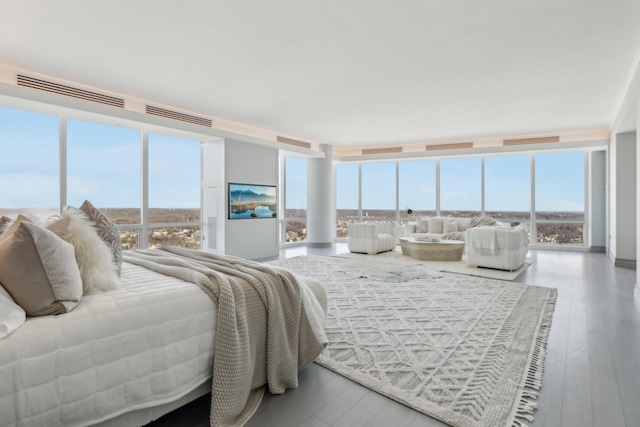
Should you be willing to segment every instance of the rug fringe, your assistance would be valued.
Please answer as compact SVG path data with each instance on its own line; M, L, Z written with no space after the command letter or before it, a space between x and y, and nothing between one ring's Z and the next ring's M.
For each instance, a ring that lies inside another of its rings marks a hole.
M542 377L544 369L544 361L546 354L546 349L558 292L554 289L551 289L542 317L539 330L531 357L530 365L524 382L524 386L517 401L518 403L511 425L513 427L529 427L523 420L531 422L534 420L533 414L539 405L534 401L537 400L542 383Z

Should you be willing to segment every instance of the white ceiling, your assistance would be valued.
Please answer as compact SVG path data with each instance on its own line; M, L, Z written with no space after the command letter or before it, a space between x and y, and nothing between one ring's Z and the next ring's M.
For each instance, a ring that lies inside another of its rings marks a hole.
M319 1L283 0L124 0L94 1L0 0L0 63L49 76L137 97L200 114L237 121L305 140L345 147L383 145L604 128L611 124L635 66L640 45L640 1L528 0L329 0Z

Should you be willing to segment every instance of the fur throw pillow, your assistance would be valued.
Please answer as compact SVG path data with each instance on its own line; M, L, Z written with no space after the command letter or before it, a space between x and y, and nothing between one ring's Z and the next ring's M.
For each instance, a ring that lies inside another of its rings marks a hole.
M74 246L76 260L82 280L84 293L88 294L100 292L117 288L121 286L115 267L112 261L112 254L110 249L98 235L91 223L84 213L75 209L66 209L61 218L47 227L51 231Z

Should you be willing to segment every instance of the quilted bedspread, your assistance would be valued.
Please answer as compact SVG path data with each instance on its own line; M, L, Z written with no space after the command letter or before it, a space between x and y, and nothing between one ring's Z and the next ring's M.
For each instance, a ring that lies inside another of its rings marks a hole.
M209 379L211 375L217 309L213 302L196 285L125 263L122 274L123 288L101 294L83 296L80 306L65 315L30 318L18 331L0 341L0 426L67 426L92 424L136 408L155 406L181 397Z

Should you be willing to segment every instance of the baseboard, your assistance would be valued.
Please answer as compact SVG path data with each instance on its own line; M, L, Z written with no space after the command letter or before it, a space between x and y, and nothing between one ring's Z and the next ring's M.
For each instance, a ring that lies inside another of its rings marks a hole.
M636 269L636 260L628 259L616 258L614 264L616 266L626 268Z
M332 246L333 244L332 242L324 243L317 243L307 242L306 246L310 247L311 248L327 248Z
M590 252L597 253L606 253L606 247L604 246L591 246L590 248Z

